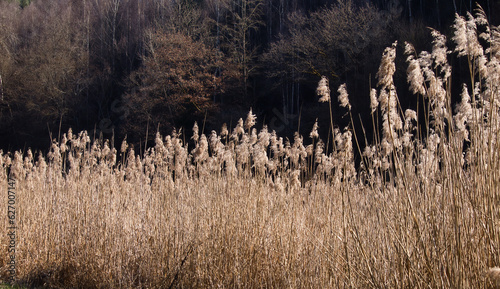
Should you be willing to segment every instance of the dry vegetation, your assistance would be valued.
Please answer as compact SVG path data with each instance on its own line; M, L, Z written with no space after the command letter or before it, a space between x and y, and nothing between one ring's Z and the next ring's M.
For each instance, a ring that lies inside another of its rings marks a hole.
M31 152L3 154L0 186L6 189L7 171L17 179L19 236L17 247L19 283L59 288L204 288L208 287L371 288L483 288L498 285L499 247L500 131L500 31L487 25L483 12L479 10L477 16L457 17L455 23L454 52L468 61L471 73L470 82L464 84L460 102L452 108L450 87L451 73L444 36L433 30L434 46L433 51L418 53L407 43L408 83L427 108L422 112L402 111L393 82L396 45L385 50L378 75L379 85L371 93L374 131L379 131L371 145L361 149L363 158L358 169L354 164L353 150L357 145L353 126L340 130L329 124L334 141L326 144L319 139L315 125L306 146L299 134L290 143L264 128L257 132L252 112L230 132L224 126L219 133L200 134L196 124L193 130L195 148L188 148L180 131L165 137L157 134L155 146L139 157L124 141L119 151L109 147L108 142L91 141L85 132L75 135L69 132L58 142L54 142L48 156L33 156ZM318 89L321 99L331 105L327 78L321 80ZM338 89L340 103L350 112L346 86ZM8 254L3 250L1 259L4 269Z

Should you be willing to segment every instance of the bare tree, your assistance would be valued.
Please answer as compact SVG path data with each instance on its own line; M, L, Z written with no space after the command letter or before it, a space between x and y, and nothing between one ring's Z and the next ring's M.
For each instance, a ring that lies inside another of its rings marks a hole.
M47 2L35 2L14 14L17 20L16 29L11 31L19 41L19 45L11 46L0 37L0 50L5 53L0 61L0 72L2 76L3 99L8 107L8 115L14 128L25 133L29 132L35 135L44 132L47 124L56 123L65 118L78 118L72 115L80 106L81 95L86 84L85 67L87 62L85 50L85 36L82 32L78 19L73 19L76 11L71 1L60 0ZM11 65L4 60L12 57ZM6 116L2 106L2 118Z
M371 5L357 6L350 1L339 1L336 5L322 9L308 16L302 13L293 13L289 15L287 25L288 31L282 35L279 41L272 44L268 52L263 55L262 61L268 65L267 75L275 80L275 87L280 90L283 97L284 114L297 112L298 107L297 103L300 96L300 87L296 83L304 83L309 77L314 76L314 83L322 75L326 75L332 80L341 78L345 81L360 74L370 66L370 57L378 57L383 49L387 23L382 13Z
M262 17L262 0L239 0L233 2L224 30L226 38L226 43L229 44L229 51L233 58L239 66L244 92L245 99L247 96L248 80L255 67L254 62L257 56L257 44L252 41L252 33L256 32L263 24Z
M137 72L133 73L129 80L130 92L125 98L128 106L135 111L128 123L127 128L130 132L140 133L149 120L152 125L173 126L182 124L182 121L190 122L196 117L200 118L217 108L211 100L215 88L222 87L220 77L214 77L213 72L217 64L214 49L208 47L200 41L196 41L184 34L162 30L147 33L147 52L143 61L143 65Z

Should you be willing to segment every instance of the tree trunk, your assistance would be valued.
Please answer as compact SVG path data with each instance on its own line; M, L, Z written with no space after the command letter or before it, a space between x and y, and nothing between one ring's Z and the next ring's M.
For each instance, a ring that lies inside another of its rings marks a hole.
M408 5L409 15L409 19L410 23L413 23L412 6L412 0L408 0Z

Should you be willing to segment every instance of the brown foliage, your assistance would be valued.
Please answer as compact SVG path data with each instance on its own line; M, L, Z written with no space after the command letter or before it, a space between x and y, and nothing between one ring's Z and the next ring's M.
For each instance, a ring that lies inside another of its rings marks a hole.
M177 32L154 31L147 36L147 53L143 60L143 66L130 77L131 92L125 96L127 104L134 112L126 127L128 133L145 133L147 123L156 126L160 125L169 127L184 125L184 121L191 124L194 118L200 118L216 110L216 105L211 98L222 92L222 77L216 77L215 72L218 64L216 51L207 47L203 43L195 41L187 36Z

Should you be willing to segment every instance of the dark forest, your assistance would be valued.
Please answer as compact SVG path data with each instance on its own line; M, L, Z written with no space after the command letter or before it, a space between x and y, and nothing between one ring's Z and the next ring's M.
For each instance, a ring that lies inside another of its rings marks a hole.
M328 76L332 88L346 82L354 115L369 115L369 91L376 83L375 76L384 49L398 39L398 52L402 55L404 42L412 42L418 51L431 48L430 26L448 35L455 16L474 12L478 4L484 9L492 25L498 25L500 8L497 1L427 0L205 0L52 0L14 1L0 0L0 146L3 150L32 149L47 149L51 141L70 128L76 131L87 130L93 138L112 138L119 142L124 138L138 147L137 152L153 142L156 130L168 135L174 128L189 131L195 120L206 133L226 123L230 128L252 108L259 121L283 136L291 137L295 131L308 132L317 118L324 137L328 135L329 109L319 105L315 89L322 75ZM395 80L398 90L408 91L405 74L407 65L402 57L397 64ZM468 74L466 64L456 63L452 78L458 81ZM335 126L346 126L345 112L334 107ZM406 107L416 106L416 97L401 94L401 106ZM357 126L361 126L361 118L355 117Z

